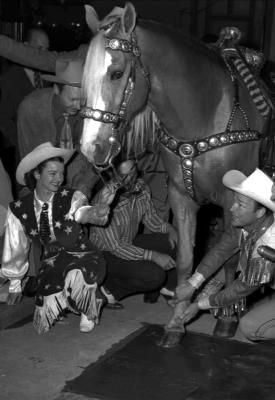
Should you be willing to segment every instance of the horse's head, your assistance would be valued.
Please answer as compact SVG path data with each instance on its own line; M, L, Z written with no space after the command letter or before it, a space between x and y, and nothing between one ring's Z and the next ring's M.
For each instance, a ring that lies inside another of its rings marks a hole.
M81 141L81 152L96 166L104 168L111 164L113 158L119 153L121 148L120 137L122 130L135 113L144 107L149 90L149 77L144 66L143 66L135 32L136 20L136 13L132 3L127 3L124 9L117 7L100 22L92 6L85 6L87 23L95 35L91 42L84 67L83 80L83 98L85 103L82 112L84 123Z

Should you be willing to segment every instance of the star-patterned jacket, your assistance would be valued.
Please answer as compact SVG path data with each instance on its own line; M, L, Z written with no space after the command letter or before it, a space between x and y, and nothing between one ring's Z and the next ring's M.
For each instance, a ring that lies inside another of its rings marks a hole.
M21 280L27 272L29 267L28 256L31 241L40 241L39 228L39 218L43 202L36 198L35 192L27 195L21 199L10 203L7 217L2 262L2 272L4 276L10 279L10 292L16 292L21 291ZM86 197L79 192L63 187L62 186L54 195L49 202L49 218L51 233L51 241L58 245L57 250L63 249L72 252L80 252L92 250L96 250L85 234L82 226L75 221L73 215L77 208L85 204L87 201Z

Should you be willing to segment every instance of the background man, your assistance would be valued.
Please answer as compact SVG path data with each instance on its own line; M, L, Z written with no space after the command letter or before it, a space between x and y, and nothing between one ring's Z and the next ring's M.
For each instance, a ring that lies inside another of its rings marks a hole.
M176 285L175 261L172 255L177 242L177 233L174 227L160 218L155 210L148 187L142 179L137 179L138 175L135 160L128 160L121 163L118 168L118 184L120 188L112 204L109 222L104 227L91 226L90 233L91 241L103 251L107 262L108 274L104 285L113 295L115 299L119 300L131 294L157 291L165 286L161 293L173 296L173 291ZM142 222L154 234L138 234ZM119 308L118 304L114 301L114 307ZM95 195L94 202L99 201Z
M42 78L54 84L52 88L46 88L32 93L25 98L20 105L18 111L18 131L19 153L21 159L38 145L44 142L49 141L58 147L77 147L79 142L82 129L82 120L79 115L81 92L80 86L82 75L82 60L78 59L74 60L58 60L56 66L56 75L42 75ZM66 184L81 191L88 197L90 197L92 188L97 178L92 167L80 153L76 153L68 165L66 179Z
M17 64L13 64L1 77L0 86L1 91L0 104L0 129L2 136L2 155L4 163L12 179L13 185L15 182L15 172L18 160L17 122L17 113L18 107L23 98L35 89L43 87L43 83L39 71L32 69L23 67ZM38 49L41 51L46 51L49 47L49 39L47 34L44 30L37 28L33 28L27 31L25 41L24 43L34 49Z

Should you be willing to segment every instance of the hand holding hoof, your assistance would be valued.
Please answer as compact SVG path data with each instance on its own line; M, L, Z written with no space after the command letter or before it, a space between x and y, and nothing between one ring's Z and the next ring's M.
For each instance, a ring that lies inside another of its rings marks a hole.
M185 335L185 330L184 332L164 330L164 332L162 336L156 343L157 346L164 348L173 348L179 345L182 339Z

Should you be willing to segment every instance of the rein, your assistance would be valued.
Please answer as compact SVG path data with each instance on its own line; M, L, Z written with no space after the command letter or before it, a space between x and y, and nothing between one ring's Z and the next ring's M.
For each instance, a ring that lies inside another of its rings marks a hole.
M136 34L133 32L130 37L130 41L125 39L105 37L105 49L110 49L116 51L121 51L125 53L129 53L131 56L131 67L126 86L123 93L123 96L118 113L96 109L89 107L82 107L80 114L82 118L88 118L106 124L112 124L112 134L109 139L111 146L109 157L108 165L99 167L95 164L95 168L102 170L105 170L112 166L112 161L121 150L121 144L119 138L119 129L122 123L127 123L126 116L126 111L135 88L136 74L136 66L139 67L148 87L149 91L151 86L149 73L146 70L141 60L141 52L139 47L137 44Z

